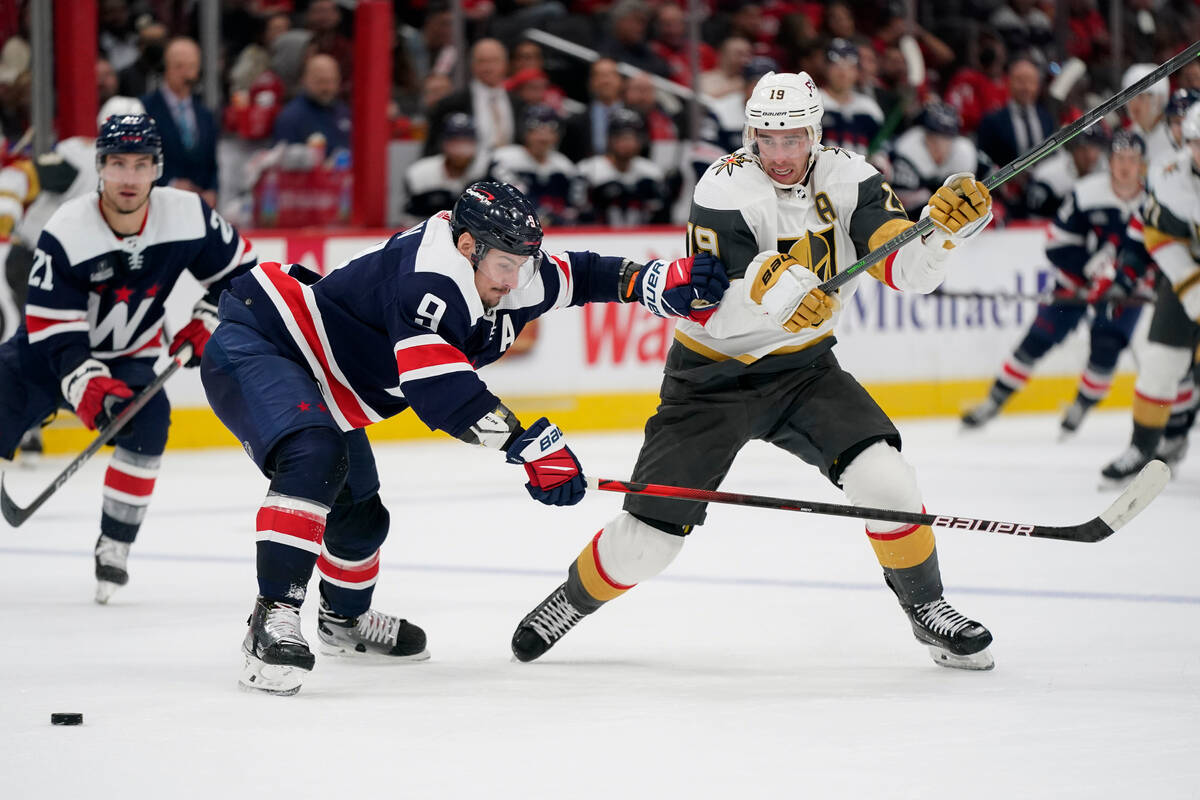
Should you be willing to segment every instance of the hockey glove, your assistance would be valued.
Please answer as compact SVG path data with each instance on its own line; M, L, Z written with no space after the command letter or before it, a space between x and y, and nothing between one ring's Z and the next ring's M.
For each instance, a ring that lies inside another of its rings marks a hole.
M572 505L580 501L584 495L586 486L580 463L566 444L561 431L543 416L517 437L506 450L507 463L523 464L529 478L526 487L531 497L547 505Z
M926 239L927 245L950 250L959 243L982 231L992 219L992 199L989 191L981 181L977 181L970 172L952 174L930 198L925 212L933 220L934 228Z
M817 327L830 319L838 306L836 298L825 294L819 287L821 279L792 256L770 251L766 251L757 255L749 264L746 275L751 282L750 300L759 306L762 312L786 331L795 333L808 328Z
M95 359L88 359L62 381L62 389L65 399L71 404L83 425L90 430L105 426L116 413L122 401L133 397L133 392L124 381L112 377L107 366Z
M729 281L722 263L709 253L703 253L669 262L659 259L650 262L631 275L623 275L622 290L624 300L634 299L628 293L633 292L647 309L659 317L682 317L703 324L712 316L729 285Z
M168 351L173 357L186 345L191 345L191 355L182 365L189 368L199 365L206 344L218 323L217 307L201 299L194 306L191 320L174 336Z

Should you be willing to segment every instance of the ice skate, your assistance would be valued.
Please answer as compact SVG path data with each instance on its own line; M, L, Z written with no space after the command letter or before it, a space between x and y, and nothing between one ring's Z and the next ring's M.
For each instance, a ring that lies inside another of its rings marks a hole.
M547 651L585 616L570 600L567 595L567 584L563 583L522 620L514 633L511 645L514 656L520 661L527 662L535 660Z
M961 420L965 429L976 430L983 427L999 413L1001 406L990 394L985 400L963 414Z
M1072 437L1077 431L1091 407L1076 400L1069 406L1060 422L1059 441L1064 441Z
M254 609L248 621L249 628L242 646L245 663L239 682L243 688L279 695L289 696L297 693L306 674L313 669L315 658L302 634L298 607L285 603L264 601L261 597L256 600Z
M1151 459L1152 457L1140 450L1137 446L1130 444L1124 452L1103 468L1101 472L1102 480L1099 487L1101 490L1120 489L1132 480Z
M1172 477L1174 477L1175 467L1182 462L1188 451L1188 438L1186 434L1169 438L1165 436L1160 440L1155 452L1155 458L1161 460L1172 468Z
M359 617L349 618L335 614L322 596L318 616L319 649L322 654L385 661L423 661L431 658L426 646L426 635L422 629L406 620L370 609Z
M22 467L31 468L40 463L43 455L43 442L42 431L40 427L35 427L25 433L18 446L20 457L19 463Z
M95 574L97 581L95 601L100 604L106 604L117 589L128 582L127 562L130 544L112 539L102 533L96 543L94 552Z
M956 611L943 598L935 601L916 605L901 605L911 622L915 639L927 645L934 662L943 667L976 670L991 670L995 662L987 649L993 639L991 633L981 624L965 617Z

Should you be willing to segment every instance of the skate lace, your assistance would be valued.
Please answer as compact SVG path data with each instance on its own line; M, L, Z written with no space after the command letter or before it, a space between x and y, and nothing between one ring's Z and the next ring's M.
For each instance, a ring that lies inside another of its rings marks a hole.
M269 609L264 619L263 626L272 639L305 643L300 630L301 625L299 609L293 606L281 603L275 603Z
M359 617L356 627L357 631L362 638L383 644L395 645L402 621L398 618L368 609L366 614Z
M95 555L102 565L124 568L126 564L130 547L129 543L121 542L104 536L100 538L96 546Z
M973 622L958 612L943 599L916 606L918 617L926 627L934 632L944 636L954 636L971 626Z
M534 615L529 623L540 636L548 642L553 642L560 638L582 619L583 615L569 602L564 592L556 592Z
M1146 459L1140 449L1135 446L1130 445L1128 449L1115 459L1112 466L1119 470L1130 470L1141 464Z

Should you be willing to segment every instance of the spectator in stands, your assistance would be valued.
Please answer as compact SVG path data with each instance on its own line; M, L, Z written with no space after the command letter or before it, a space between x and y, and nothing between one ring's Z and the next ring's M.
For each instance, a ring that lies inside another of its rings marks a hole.
M1005 106L981 119L978 134L979 149L998 166L1007 164L1019 155L1027 153L1054 131L1053 119L1044 105L1038 101L1041 88L1041 72L1035 63L1027 57L1017 57L1008 67L1008 84L1009 98ZM1021 174L1000 188L998 198L1011 216L1019 217L1025 214L1024 196L1028 175Z
M161 84L164 65L164 55L168 40L168 31L166 26L157 22L151 22L141 27L138 33L138 42L139 54L136 60L125 68L118 71L119 93L125 96L142 96L158 89Z
M426 142L425 155L434 154L442 136L441 125L450 114L459 113L471 114L476 126L479 146L489 153L502 146L513 143L515 124L519 111L504 88L508 62L507 49L496 39L484 38L475 43L471 50L471 68L472 78L467 89L450 95L441 101L434 110L430 120L430 135Z
M639 155L643 147L645 124L636 112L622 108L613 111L609 119L607 153L586 158L577 165L587 190L587 199L581 221L602 224L612 227L626 227L669 222L669 197L666 192L665 177L661 169L650 160Z
M831 39L841 38L850 41L855 41L858 35L857 27L851 6L843 0L834 0L825 8L824 17L822 22L823 32Z
M138 58L137 34L132 23L126 0L102 0L99 7L99 52L112 66L114 70L118 72L130 65Z
M402 26L400 30L401 46L410 62L418 83L423 83L426 77L435 72L447 72L453 65L454 59L453 46L453 15L448 4L442 0L437 0L429 4L423 23L419 29L409 25Z
M96 73L98 100L100 107L111 97L119 93L119 83L117 74L107 59L102 57L97 59L96 66Z
M742 93L726 95L708 104L717 127L715 138L712 142L721 151L707 161L711 161L723 154L732 152L743 146L743 130L745 126L745 104L761 76L769 72L776 72L779 68L774 60L765 56L753 56L743 70L744 85Z
M1200 61L1191 61L1180 69L1176 76L1178 88L1200 90Z
M421 105L427 118L441 101L453 93L453 81L448 75L434 72L427 75L422 84Z
M890 2L884 5L877 16L877 27L873 43L879 53L889 46L898 44L903 37L912 37L919 46L922 58L927 68L938 69L948 66L956 60L956 55L953 49L939 38L919 25L908 21L903 2Z
M336 60L341 75L346 77L347 85L342 90L348 90L350 77L353 73L353 42L340 31L341 19L341 10L333 0L313 0L309 3L304 20L304 27L313 33L313 42L317 48L317 52L331 56Z
M1067 41L1068 55L1092 63L1107 55L1110 48L1110 38L1104 18L1097 9L1095 0L1068 0L1068 27L1070 32Z
M302 93L286 104L274 120L273 135L275 142L303 143L323 140L326 154L332 154L339 150L350 150L350 137L351 121L349 107L338 98L341 90L341 77L338 62L328 54L318 54L311 57L306 64L302 79Z
M486 176L487 162L483 155L483 149L478 146L476 125L470 115L462 112L455 112L446 117L441 128L440 153L422 158L411 165L405 173L406 213L416 221L452 207L456 199L469 184Z
M1002 39L994 32L984 31L979 35L977 65L962 67L951 79L946 88L945 99L957 108L962 118L964 132L971 133L976 132L983 117L1001 108L1008 101L1008 82L1005 73L1006 51Z
M824 114L822 121L822 145L841 147L868 156L883 122L883 113L875 101L856 90L859 77L858 48L846 39L834 39L825 53L827 59L826 78L821 89Z
M884 128L894 131L902 130L906 127L903 120L892 121L892 114L903 115L906 110L900 104L909 102L905 97L914 94L907 84L907 71L898 47L893 46L885 50L885 56L893 60L886 75L881 70L880 57L869 43L858 44L859 68L859 79L855 89L873 101L879 106L884 118Z
M753 55L752 46L748 39L738 36L730 36L721 43L718 53L718 63L716 68L701 73L698 87L700 92L714 99L719 99L730 95L743 96L745 87L744 71Z
M1159 49L1164 40L1173 40L1182 29L1182 18L1172 10L1169 4L1152 0L1127 0L1124 4L1123 25L1124 59L1125 63L1142 63L1156 61Z
M309 58L317 52L312 32L306 29L291 29L278 34L271 46L270 71L278 78L283 87L283 98L290 98L298 91L304 68Z
M891 161L893 168L892 184L910 219L917 219L933 193L953 174L967 172L982 178L983 174L975 144L969 138L962 136L959 114L953 106L940 101L934 101L925 107L919 119L919 125L908 130L897 139L892 150Z
M670 3L660 4L655 12L652 38L649 44L652 51L668 65L668 78L682 85L692 86L689 50L687 40L687 28L685 12L681 6ZM701 72L714 69L718 62L716 50L706 42L702 41L698 44L699 52L699 68Z
M665 77L669 74L670 69L666 62L657 55L647 43L647 31L650 20L650 7L642 0L618 0L609 11L609 27L607 35L597 48L600 53L621 63Z
M493 154L489 175L493 179L514 185L534 203L543 224L553 226L575 224L583 203L583 189L576 166L567 157L557 150L561 126L560 120L554 109L547 105L533 105L526 108L521 120L521 143L500 148Z
M272 45L279 36L291 29L290 17L283 13L274 13L261 20L261 29L255 41L250 43L239 52L233 65L229 70L230 93L248 92L258 77L270 69Z
M211 206L217 206L218 172L216 155L218 130L214 115L192 94L200 73L200 48L192 39L181 37L171 41L165 50L163 83L159 89L140 98L148 114L156 120L163 142L163 175L157 183L196 192Z
M988 23L1004 38L1006 45L1010 52L1037 50L1044 56L1047 48L1054 40L1053 20L1038 6L1037 0L1009 0L1008 4L999 6L992 14Z
M538 43L527 39L519 42L513 47L509 65L509 78L506 84L508 91L515 93L521 105L549 104L561 115L566 94L560 87L552 83L545 71L543 49ZM539 84L535 87L524 87L523 83L533 77L546 81L544 87ZM541 91L535 91L539 87Z
M590 71L589 88L590 98L586 110L567 118L561 148L563 153L573 161L578 162L585 158L606 152L607 146L609 116L617 109L622 108L623 79L618 71L616 62L608 58L599 58L593 63Z
M642 155L646 156L661 169L666 177L666 196L672 198L677 196L682 186L680 162L684 144L681 140L680 125L663 107L659 102L656 88L649 74L640 71L626 79L623 97L624 106L640 115L646 127Z

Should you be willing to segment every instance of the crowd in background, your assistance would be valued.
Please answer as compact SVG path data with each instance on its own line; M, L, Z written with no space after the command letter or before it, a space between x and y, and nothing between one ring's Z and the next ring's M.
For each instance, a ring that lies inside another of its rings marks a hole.
M911 15L900 0L743 2L703 0L698 75L691 74L686 3L659 0L465 0L467 52L455 50L452 11L443 0L397 0L391 74L390 137L410 144L395 192L406 222L447 206L465 184L486 174L512 182L533 195L549 225L592 224L625 225L678 222L686 215L686 190L706 164L741 145L742 103L755 80L767 71L807 71L822 89L826 112L822 142L866 154L896 185L906 204L919 209L932 176L916 162L929 157L979 172L1011 160L1120 86L1131 65L1160 63L1200 36L1200 5L1192 0L1121 0L1123 29L1110 32L1108 3L1101 0L917 0ZM338 210L321 220L345 220L353 122L348 106L354 73L353 0L225 0L221 6L221 109L210 111L196 93L201 66L195 3L188 0L100 0L97 88L101 104L112 95L138 96L163 129L167 182L203 193L241 224L288 224L278 210L280 183L290 175L332 194ZM18 149L30 118L28 0L0 24L0 125L9 150ZM1052 213L1025 175L1001 193L1001 220ZM579 59L529 37L535 29L595 51L594 59ZM1175 74L1171 86L1200 89L1200 62ZM1069 86L1048 89L1072 58L1085 67ZM694 112L682 93L663 89L662 82L699 89L704 98ZM222 186L219 176L233 174L242 186ZM460 60L467 82L455 85Z

